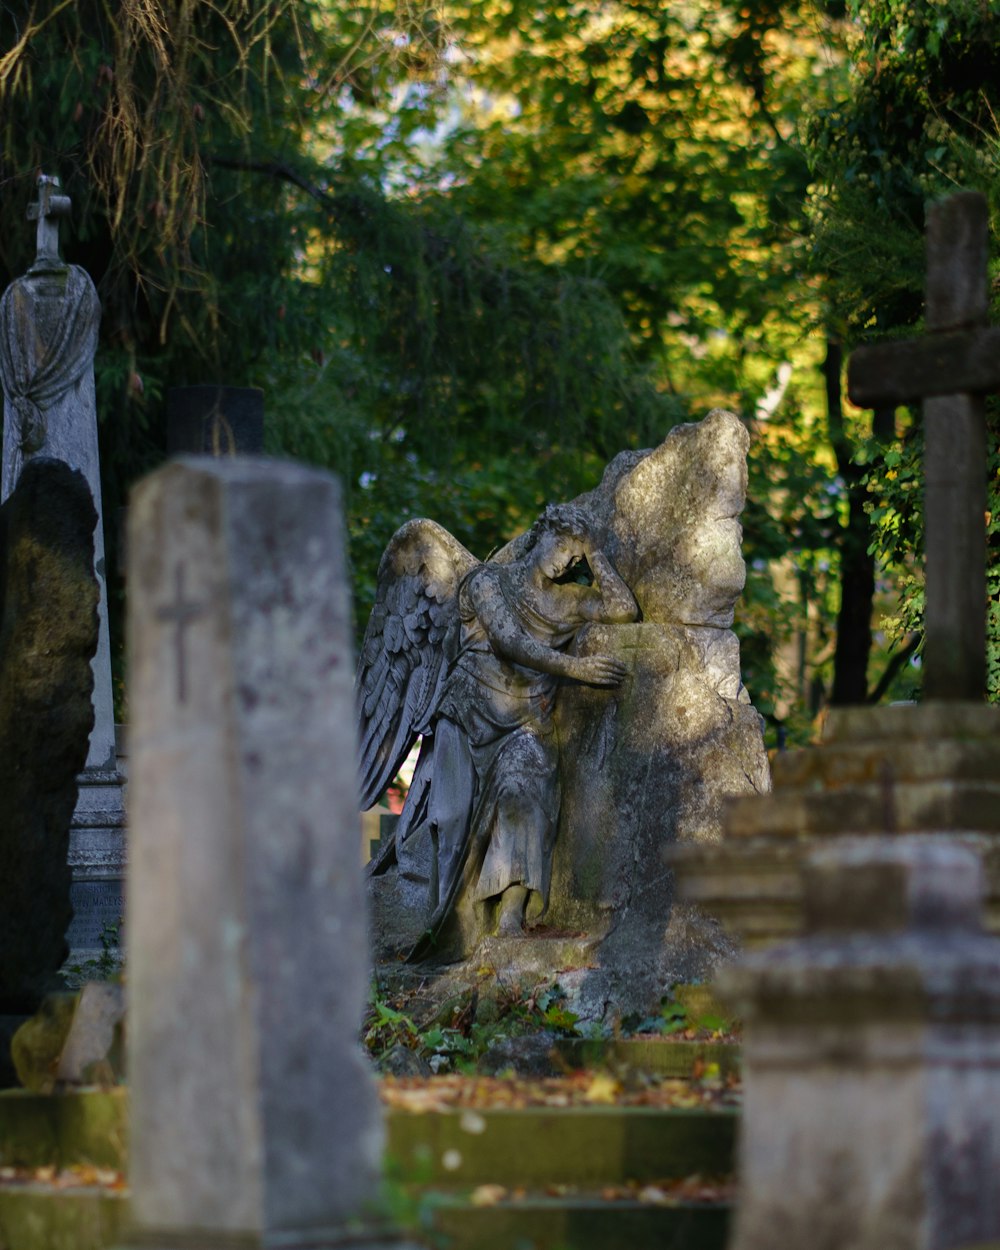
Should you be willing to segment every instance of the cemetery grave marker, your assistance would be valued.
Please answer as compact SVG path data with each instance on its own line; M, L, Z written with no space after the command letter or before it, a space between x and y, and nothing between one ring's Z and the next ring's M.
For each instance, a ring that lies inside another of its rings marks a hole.
M71 832L69 856L73 872L72 902L75 915L68 936L73 958L98 953L121 918L125 850L122 787L116 757L96 407L93 366L101 312L94 284L82 268L64 263L59 254L59 223L70 213L70 198L58 193L59 179L42 175L38 180L38 200L28 207L27 218L36 222L37 258L26 274L10 285L0 301L0 375L4 396L3 448L0 501L11 495L26 463L37 457L55 458L84 473L99 516L94 536L94 565L100 588L98 647L92 663L94 678L94 724Z
M927 244L926 337L860 348L850 357L848 390L851 400L860 407L896 405L922 399L925 441L925 545L926 549L925 692L928 699L981 700L985 687L985 572L986 452L984 394L1000 389L1000 328L987 327L988 209L983 195L964 191L931 206L928 215Z
M349 1247L374 1244L364 1218L376 1193L383 1137L372 1077L357 1038L367 986L368 958L365 907L357 869L358 832L349 603L338 486L327 473L262 459L198 457L173 461L140 484L133 494L128 525L131 839L128 934L132 1210L136 1225L129 1246Z

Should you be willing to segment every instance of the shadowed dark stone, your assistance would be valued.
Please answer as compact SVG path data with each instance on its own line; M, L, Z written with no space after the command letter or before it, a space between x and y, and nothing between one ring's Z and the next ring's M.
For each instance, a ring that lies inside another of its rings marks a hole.
M93 569L93 533L97 515L84 476L58 460L39 458L27 464L12 495L0 508L0 795L0 1012L32 1011L68 952L64 936L72 914L67 856L70 824L77 796L77 775L84 766L93 719L91 661L98 639L98 585Z

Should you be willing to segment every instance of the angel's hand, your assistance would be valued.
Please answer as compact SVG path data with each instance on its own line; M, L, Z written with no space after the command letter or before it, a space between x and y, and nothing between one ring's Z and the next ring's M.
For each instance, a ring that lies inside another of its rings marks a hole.
M574 679L587 684L602 686L618 686L628 673L627 666L622 662L606 655L593 655L582 657L574 657L572 670L569 675Z

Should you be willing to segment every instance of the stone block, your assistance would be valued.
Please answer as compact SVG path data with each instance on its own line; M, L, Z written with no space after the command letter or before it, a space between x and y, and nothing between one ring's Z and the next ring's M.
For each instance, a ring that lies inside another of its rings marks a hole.
M172 462L139 485L132 496L129 533L130 793L131 838L127 922L134 1245L350 1245L346 1230L375 1198L381 1155L381 1128L371 1073L356 1041L369 980L366 917L357 866L359 831L353 714L351 630L339 488L327 474L265 459L189 459Z
M934 837L843 841L816 852L805 875L806 914L816 927L799 940L750 954L720 975L717 987L744 1022L744 1115L740 1144L740 1197L732 1250L771 1250L777 1228L785 1250L946 1250L1000 1234L1000 1192L995 1183L1000 1153L994 1113L1000 1097L1000 941L977 929L975 921L982 882L975 852Z

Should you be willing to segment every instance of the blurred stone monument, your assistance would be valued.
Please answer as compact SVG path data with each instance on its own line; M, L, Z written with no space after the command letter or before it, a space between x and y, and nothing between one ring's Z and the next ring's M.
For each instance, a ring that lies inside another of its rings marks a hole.
M1000 1138L995 1129L1000 1098L1000 940L981 931L981 869L975 851L940 838L907 836L896 839L846 839L813 849L804 868L805 933L794 941L751 954L719 976L718 989L744 1022L744 1103L739 1146L739 1191L731 1250L797 1250L952 1250L1000 1237Z
M37 221L37 257L27 273L10 285L0 301L0 376L4 397L3 456L0 471L0 500L10 496L25 465L37 456L55 458L84 473L99 516L94 537L94 564L100 588L98 645L93 660L94 722L70 838L69 860L73 870L73 918L68 941L77 958L102 951L102 945L117 943L116 929L123 912L122 884L125 853L122 784L116 758L96 409L93 364L98 338L100 306L92 281L84 270L61 260L59 249L59 221L70 216L70 199L59 193L59 179L42 175L38 181L38 201L29 206L28 218Z
M352 705L351 617L339 489L328 473L262 459L193 457L172 461L133 491L129 520L130 836L128 915L130 1142L134 1247L309 1247L321 1250L395 1244L371 1218L381 1164L382 1130L373 1078L357 1039L370 975L365 906L357 891L358 822Z

